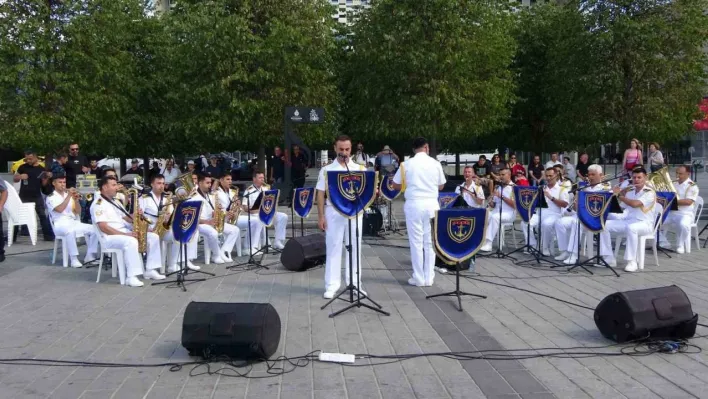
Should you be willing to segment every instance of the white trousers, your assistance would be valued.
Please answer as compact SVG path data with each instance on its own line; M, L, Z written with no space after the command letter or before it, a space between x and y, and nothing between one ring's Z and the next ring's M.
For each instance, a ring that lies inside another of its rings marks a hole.
M649 235L652 231L652 226L650 222L622 219L615 219L606 221L605 229L608 233L623 234L626 236L626 246L624 256L625 261L637 261L638 245L638 240L640 235ZM644 251L646 249L642 248L638 250Z
M106 248L111 249L117 249L122 251L124 261L126 270L126 277L128 278L137 276L143 274L143 264L141 256L138 252L138 242L136 238L123 235L106 235L104 241Z
M676 233L677 239L677 247L682 247L687 248L687 243L690 239L691 226L694 218L693 214L684 214L674 211L673 211L668 214L666 221L662 224L665 228ZM663 229L660 233L660 242L667 242Z
M558 243L560 250L569 252L577 256L578 254L578 226L579 222L577 216L564 216L555 224L555 230ZM606 260L614 258L609 231L604 230L599 233L600 245L600 255ZM580 235L581 239L586 234L592 234L580 222Z
M161 247L160 240L158 235L152 232L148 232L146 235L147 237L147 242L146 249L147 253L145 267L146 270L159 269L161 266L162 261L161 256ZM131 277L130 274L126 276ZM131 227L133 225L128 225Z
M250 231L250 239L249 241L249 237L245 237L246 242L242 245L246 246L250 245L253 253L257 252L259 245L260 239L264 226L264 225L257 216L255 218L251 214L250 221L250 230L249 229L249 219L248 215L240 215L237 221L237 227L242 230L248 233Z
M170 249L169 250L169 254L167 254L168 258L166 260L167 265L171 267L176 266L178 261L180 258L180 246L179 242L175 241L172 230L170 227L165 233L162 238L162 241L168 244Z
M555 225L561 218L560 214L551 212L547 210L542 211L542 217L540 231L542 242L542 252L546 252L549 251L555 234ZM537 240L532 230L530 237L528 236L529 230L531 230L539 225L539 217L538 213L534 213L530 220L531 229L526 228L528 224L522 221L521 225L526 241L533 247L537 247ZM560 249L564 250L566 249L562 248Z
M418 285L432 285L435 275L434 269L436 256L433 248L431 219L435 217L435 212L439 206L436 200L406 200L404 204L404 210L411 254L411 260L413 272L413 278Z
M198 244L200 236L198 228L190 240L187 244L187 259L191 261L197 259L198 255ZM177 258L179 263L182 261L182 253L178 251L179 253ZM176 243L178 247L180 243Z
M224 223L224 242L221 247L219 247L218 234L214 227L204 224L199 224L199 232L204 237L205 243L212 252L212 256L223 255L224 252L231 253L236 241L239 237L240 231L238 227L230 224Z
M92 225L81 223L78 221L67 221L60 221L54 224L53 229L55 236L59 236L63 238L67 246L67 251L69 256L74 257L79 255L76 240L77 234L83 234L85 238L87 246L87 258L89 254L98 255L98 240L95 235L95 231Z
M287 223L288 223L288 217L285 213L281 212L277 212L274 218L275 238L275 245L284 245L285 243Z
M493 244L499 241L495 240L495 239L498 232L502 223L510 223L514 221L516 216L516 212L501 212L501 219L499 210L490 210L488 218L488 221L485 240Z
M361 287L361 270L357 270L357 260L358 258L360 266L363 261L361 255L361 241L363 229L362 225L363 215L359 215L356 219L351 219L351 228L348 228L349 224L349 220L337 212L333 206L327 205L325 208L325 219L327 224L325 233L326 239L325 289L325 291L336 291L340 288L342 271L342 257L345 256L345 281L348 286L350 282L349 265L350 267L349 254L344 245L349 245L349 240L351 236L352 250L352 272L355 276L354 286ZM357 223L358 224L359 236L357 241L356 234Z

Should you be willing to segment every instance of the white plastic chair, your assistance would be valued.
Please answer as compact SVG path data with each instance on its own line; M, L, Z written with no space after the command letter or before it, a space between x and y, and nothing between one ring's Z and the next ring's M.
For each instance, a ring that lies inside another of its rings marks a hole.
M12 246L14 239L14 227L19 226L26 225L29 232L32 245L36 245L37 239L37 215L34 203L23 203L20 198L16 190L12 184L6 184L8 195L7 200L4 207L4 211L7 215L8 227L8 247Z
M516 247L518 242L516 236L516 231L514 226L515 220L514 221L502 223L500 227L499 232L498 234L502 234L502 239L501 241L499 250L502 251L505 243L505 239L506 231L509 230L511 231L514 244L515 248Z
M657 246L658 237L657 239L658 230L662 223L662 219L664 210L662 205L656 202L654 209L654 214L655 220L652 232L650 235L643 235L638 237L638 266L639 270L643 270L645 261L645 250L647 241L651 242L654 257L656 265L659 265Z
M698 226L698 222L702 213L704 205L704 201L702 197L699 196L695 201L694 208L694 219L690 228L690 234L687 239L686 246L687 253L690 253L691 247L691 238L695 239L697 249L701 250Z
M60 236L55 234L54 247L53 246L52 262L53 266L56 262L56 257L59 246L60 241L62 245L61 249L62 251L62 263L63 267L68 267L68 250L66 241L64 236ZM49 208L49 206L45 206L46 210L46 213L53 231L55 231L54 226L54 222L52 214ZM77 232L75 236L77 240L78 239L84 237L84 233ZM46 201L44 205L47 205Z
M116 278L116 271L118 272L119 280L121 285L125 285L125 278L126 270L122 250L120 249L108 249L105 243L105 239L97 225L93 223L94 230L98 237L100 248L99 262L96 282L99 283L105 254L111 254L112 266L112 277Z

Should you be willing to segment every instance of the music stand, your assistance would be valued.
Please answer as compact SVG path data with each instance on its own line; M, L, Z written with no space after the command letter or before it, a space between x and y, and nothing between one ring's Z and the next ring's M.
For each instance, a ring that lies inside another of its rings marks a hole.
M240 263L235 265L227 266L226 269L230 269L239 267L244 266L254 266L257 268L263 268L269 270L269 267L262 264L262 257L260 261L255 260L254 255L259 252L253 253L252 246L252 242L251 215L251 211L260 207L262 196L262 192L256 190L241 197L246 199L248 226L248 237L249 257L246 262ZM254 202L253 208L250 203L250 199L251 195L256 194L257 192L258 196Z
M594 264L603 266L609 269L614 273L616 277L620 277L616 270L608 264L600 254L600 249L601 245L598 238L598 243L596 248L595 255L591 257L583 262L577 262L567 271L571 271L577 267L580 267L587 271L590 271L584 267L585 265ZM610 200L610 213L624 213L617 197L613 195ZM578 258L579 261L580 247L580 233L578 230ZM599 238L599 233L594 233L594 236ZM578 229L580 229L579 225L580 223L578 218Z
M502 238L504 231L502 224L503 206L504 202L503 197L503 192L505 187L510 185L510 183L504 183L500 181L496 183L498 183L500 188L500 203L498 204L499 208L499 224L498 239L497 248L496 252L488 254L480 254L479 256L483 258L511 259L515 262L518 260L514 257L510 256L510 254L517 251L514 251L508 254L504 253L501 249Z
M357 285L354 284L353 263L353 250L351 228L352 218L347 218L348 226L347 230L348 240L348 245L345 246L348 252L349 268L349 283L347 287L322 306L320 310L323 310L336 300L338 299L351 303L344 308L329 315L332 318L350 309L364 307L385 315L390 316L390 313L383 310L381 306L367 295L363 294L359 287L361 280L360 276L361 272L360 261L360 241L359 216L364 210L358 190L354 190L355 197L360 209L355 215L356 221L355 232L357 243L357 254L356 259L357 275ZM348 166L348 162L344 162L348 175L351 179L352 173ZM375 307L362 302L362 299L367 299L376 306ZM341 298L347 291L349 294L349 299ZM354 294L356 291L356 298Z
M151 285L177 284L175 285L181 288L183 292L187 292L184 282L194 282L205 281L205 278L188 278L188 273L200 273L212 276L216 274L199 270L192 270L187 267L187 244L197 230L198 226L201 207L203 203L199 201L183 201L176 207L171 228L174 236L179 242L181 255L180 265L180 269L174 272L168 273L164 276L169 277L175 274L176 280L172 281L165 280L153 282ZM185 214L183 209L188 206L194 206L196 210L193 216L197 225L191 232L183 230L182 223Z
M548 186L544 184L538 186L538 190L534 201L538 201L537 209L539 210L538 215L538 232L537 247L530 246L530 234L532 234L531 225L531 219L534 215L529 215L529 221L527 224L527 241L525 245L509 253L511 254L527 247L529 253L535 258L517 263L517 265L522 265L534 262L534 260L538 266L543 262L549 263L553 266L558 266L558 264L545 258L542 252L542 236L543 224L542 213L543 208L548 208L548 204L545 198L544 188Z
M452 296L457 297L458 303L458 311L463 311L461 299L462 296L471 296L486 299L487 297L483 295L468 293L460 290L460 262L455 262L455 271L456 283L455 290L448 292L426 296L426 299L431 299L431 298L447 296Z
M657 230L655 239L657 246L657 251L662 253L671 259L672 257L668 252L677 253L674 250L667 248L662 247L660 244L660 233L661 227L671 211L679 211L678 203L679 197L675 196L664 210L664 214L661 215L661 219L659 227Z

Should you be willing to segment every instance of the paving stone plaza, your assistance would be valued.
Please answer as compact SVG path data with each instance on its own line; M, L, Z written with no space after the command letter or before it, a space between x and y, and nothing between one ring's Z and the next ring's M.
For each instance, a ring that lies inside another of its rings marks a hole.
M277 309L283 325L277 354L295 358L316 351L380 355L548 348L593 347L612 344L597 332L592 311L529 292L540 293L592 308L609 293L676 284L688 294L695 313L708 316L708 249L692 248L691 254L659 256L659 266L648 255L644 271L614 277L609 270L593 268L594 276L581 271L518 266L507 260L479 259L474 279L462 279L464 291L486 295L487 299L464 298L464 312L459 312L452 297L426 300L424 296L454 289L453 275L437 275L434 287L414 287L406 284L412 270L406 236L393 234L384 240L366 237L362 260L364 289L392 315L383 316L361 307L330 319L329 314L347 304L339 301L323 311L323 267L301 272L287 272L275 254L266 261L273 264L270 270L228 271L221 265L202 266L218 277L187 286L187 292L165 286L123 287L104 270L101 283L95 283L97 268L77 269L50 266L51 243L41 241L33 247L26 236L7 250L7 260L0 264L0 357L150 364L193 360L180 343L184 309L190 301L237 302L269 302ZM289 373L265 378L242 378L223 374L248 371L245 367L210 375L205 367L186 366L175 372L167 366L145 368L57 367L0 364L0 398L361 398L675 398L708 397L708 362L704 354L677 353L632 357L538 358L519 360L458 360L431 356L396 362L358 358L354 366L312 362ZM257 363L251 369L248 377L269 377L266 363ZM587 353L608 352L619 353L619 348L585 349ZM708 348L708 338L695 338L690 343ZM707 188L708 180L702 173L697 183ZM697 334L708 335L708 328L699 327ZM400 215L402 201L395 203ZM211 364L211 372L221 365Z

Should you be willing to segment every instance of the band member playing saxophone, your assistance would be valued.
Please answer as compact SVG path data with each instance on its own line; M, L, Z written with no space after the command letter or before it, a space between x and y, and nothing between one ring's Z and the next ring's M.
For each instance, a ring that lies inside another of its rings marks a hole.
M241 201L238 197L238 191L231 188L232 180L230 173L224 171L219 180L219 187L216 193L219 197L221 204L225 204L225 206L228 211L227 220L236 216L235 211L236 207L241 207ZM239 214L235 220L235 224L241 229L246 232L250 231L250 241L253 254L258 251L258 246L264 225L258 217L250 217L250 230L249 227L249 217L240 211ZM251 201L255 201L255 195L251 197ZM234 224L233 219L230 223Z
M212 177L204 175L198 175L198 182L197 195L193 197L193 200L199 200L204 203L201 208L199 227L199 233L204 237L205 245L208 245L211 251L212 263L221 264L231 260L231 252L240 234L239 227L225 223L223 228L224 241L223 245L219 248L218 233L216 229L218 221L214 217L215 212L219 212L218 208L225 205L219 203L214 195L209 193L212 185Z

